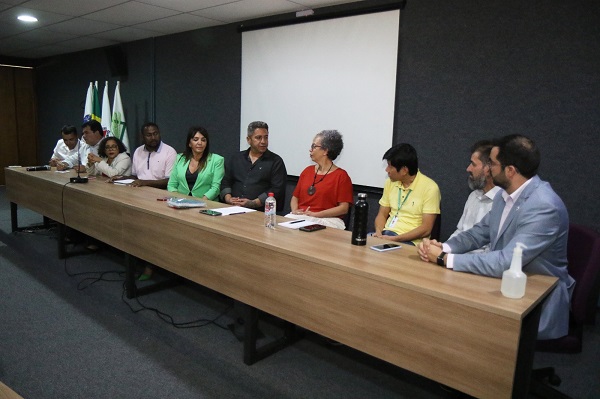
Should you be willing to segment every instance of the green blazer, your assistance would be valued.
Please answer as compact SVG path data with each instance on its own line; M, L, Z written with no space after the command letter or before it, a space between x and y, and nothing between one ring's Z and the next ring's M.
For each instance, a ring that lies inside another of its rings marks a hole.
M197 179L191 191L193 197L201 197L206 196L209 200L213 200L217 199L219 194L221 181L224 175L224 158L218 154L210 153L205 166L202 170L198 172ZM190 192L186 178L186 174L188 170L189 163L182 154L179 154L173 167L168 183L167 189L171 192L177 192L188 195Z

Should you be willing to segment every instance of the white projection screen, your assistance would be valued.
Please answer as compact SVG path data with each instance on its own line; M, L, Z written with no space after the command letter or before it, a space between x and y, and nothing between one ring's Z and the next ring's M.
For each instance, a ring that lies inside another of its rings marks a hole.
M395 10L244 32L242 36L241 149L247 149L246 130L249 123L256 120L266 121L269 126L269 149L278 154L284 159L289 175L298 176L305 167L311 164L309 147L315 134L322 130L338 129L344 137L344 149L335 162L348 172L354 184L382 188L386 176L381 159L384 153L392 145L400 10Z

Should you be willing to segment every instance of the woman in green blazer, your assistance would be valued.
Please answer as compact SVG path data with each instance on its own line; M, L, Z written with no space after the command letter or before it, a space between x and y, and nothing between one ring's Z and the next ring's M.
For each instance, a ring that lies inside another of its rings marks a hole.
M217 199L219 194L221 181L224 175L224 157L209 152L209 136L206 128L195 126L189 129L186 142L187 146L183 153L179 154L170 175L167 189L172 192L176 192L201 198L205 200L213 200Z

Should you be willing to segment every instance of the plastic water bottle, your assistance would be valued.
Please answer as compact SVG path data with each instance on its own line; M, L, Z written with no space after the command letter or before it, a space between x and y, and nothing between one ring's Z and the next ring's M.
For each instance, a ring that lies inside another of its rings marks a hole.
M276 200L273 192L268 193L268 197L265 201L265 208L264 212L265 222L265 227L269 228L274 229L276 225Z
M510 269L503 272L501 287L501 292L505 297L518 299L524 296L526 287L527 277L522 271L522 256L523 248L527 248L524 244L517 242L515 247L513 253Z
M367 228L368 214L369 206L366 200L367 196L365 193L358 193L358 200L355 205L353 227L351 240L351 244L361 246L366 245L367 239Z

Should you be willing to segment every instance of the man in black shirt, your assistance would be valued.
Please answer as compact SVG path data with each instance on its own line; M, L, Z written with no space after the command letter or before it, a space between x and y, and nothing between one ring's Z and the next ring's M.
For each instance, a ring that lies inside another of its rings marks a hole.
M246 150L234 155L227 160L225 170L225 175L221 183L221 198L228 204L262 210L269 192L273 192L277 202L277 210L282 210L284 205L287 173L284 162L280 156L268 150L268 126L266 122L256 121L250 123L247 130L247 141L250 147Z

